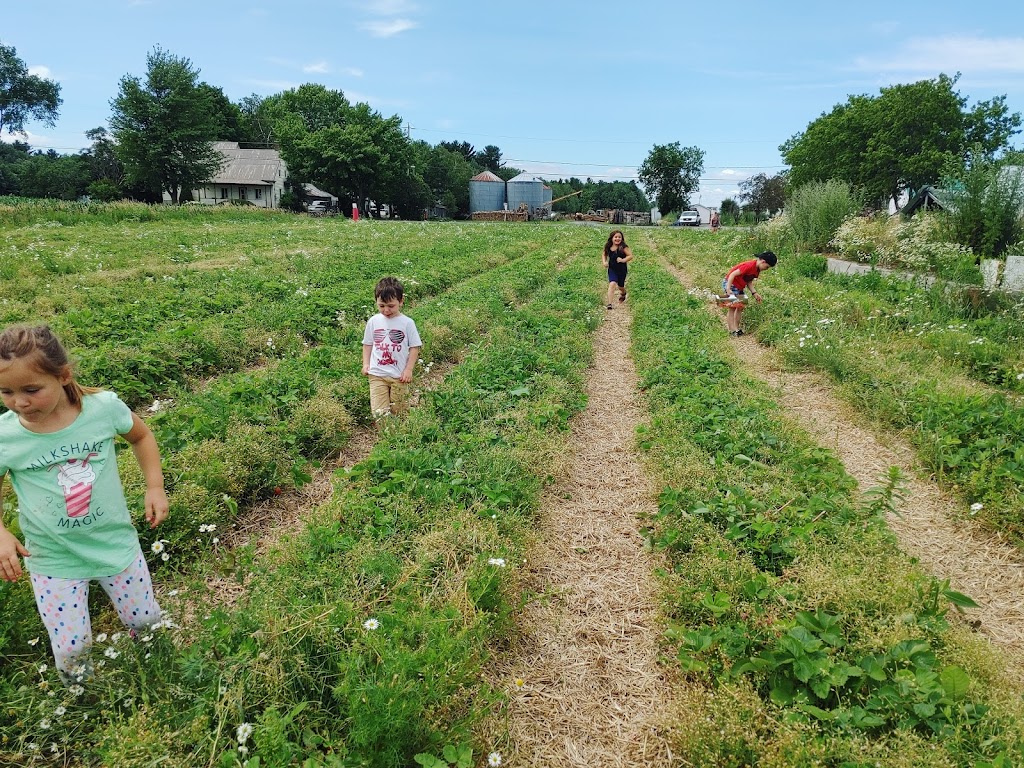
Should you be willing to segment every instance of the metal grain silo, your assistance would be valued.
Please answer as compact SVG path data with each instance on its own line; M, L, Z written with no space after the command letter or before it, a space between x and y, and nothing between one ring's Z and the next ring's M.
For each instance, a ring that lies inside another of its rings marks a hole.
M525 172L507 181L507 191L509 209L515 211L524 203L528 206L531 217L535 214L536 210L544 206L545 201L543 180ZM550 200L550 188L546 199Z
M491 211L502 210L506 201L505 181L490 171L485 171L469 179L470 213L483 211Z

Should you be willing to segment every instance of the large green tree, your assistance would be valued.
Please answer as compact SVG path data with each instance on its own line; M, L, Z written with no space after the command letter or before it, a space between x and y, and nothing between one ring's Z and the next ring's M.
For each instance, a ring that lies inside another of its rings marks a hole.
M38 120L51 127L55 124L62 101L60 97L60 85L53 81L29 73L26 64L17 55L15 47L0 45L0 134L5 131L15 134L24 134L25 123L31 120Z
M674 210L679 210L690 206L690 195L699 189L699 178L703 170L704 152L696 147L681 147L678 141L665 145L655 145L641 166L638 175L649 197L653 197L659 210L663 213Z
M1004 97L978 103L971 110L966 108L967 100L953 89L959 75L951 78L943 74L936 79L882 88L878 96L851 96L845 104L838 105L812 122L804 132L795 135L779 148L791 168L789 180L794 188L812 181L841 180L859 187L868 202L881 207L900 199L902 191L936 183L951 163L962 168L972 145L981 145L989 156L1005 148L1010 136L1018 132L1021 122L1020 114L1008 112Z
M309 182L338 196L343 204L354 202L365 210L371 200L378 203L395 204L409 197L410 172L415 160L409 141L402 130L401 117L385 118L364 103L350 104L343 93L314 84L306 85L266 98L253 113L269 124L271 133L279 143L290 173L303 182Z
M128 184L139 187L158 199L160 191L166 191L174 203L190 199L192 191L212 178L222 165L223 158L210 144L219 138L220 118L213 96L215 90L198 81L199 72L187 58L176 57L157 46L147 57L147 74L145 80L127 74L121 79L118 96L111 102L113 112L110 123Z
M785 202L786 178L782 173L771 176L761 173L740 182L739 186L740 192L739 198L744 202L747 209L754 212L755 218L759 218L764 214L771 215L783 209Z
M52 149L45 153L37 152L21 163L18 170L19 184L19 194L28 197L74 200L86 193L91 178L87 160L80 155L61 155Z

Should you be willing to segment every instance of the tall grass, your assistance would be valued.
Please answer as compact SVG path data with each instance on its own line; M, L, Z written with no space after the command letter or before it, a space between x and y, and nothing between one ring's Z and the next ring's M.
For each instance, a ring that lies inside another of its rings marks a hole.
M248 206L153 205L134 201L100 202L85 202L0 196L0 222L3 226L50 225L71 226L77 224L95 222L111 223L165 221L226 221L250 219L257 217L295 215L285 211Z
M786 212L789 228L797 250L809 250L821 252L827 249L832 238L843 222L860 208L860 203L854 191L847 183L835 180L822 182L811 182L797 189L787 202Z

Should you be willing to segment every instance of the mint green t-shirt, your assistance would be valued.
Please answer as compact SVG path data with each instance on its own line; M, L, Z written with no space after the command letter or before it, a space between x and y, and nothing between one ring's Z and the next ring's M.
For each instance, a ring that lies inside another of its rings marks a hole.
M31 573L65 578L88 579L115 575L129 566L138 555L140 544L127 508L118 471L114 445L116 436L130 431L134 423L131 411L113 392L105 391L83 396L81 413L71 425L56 432L40 434L24 428L15 413L8 411L0 415L0 476L7 473L18 499L20 525L30 556L23 560Z

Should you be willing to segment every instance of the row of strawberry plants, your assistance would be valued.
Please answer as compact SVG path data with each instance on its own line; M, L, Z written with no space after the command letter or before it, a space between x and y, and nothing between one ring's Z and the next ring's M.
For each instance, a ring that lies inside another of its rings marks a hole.
M495 228L466 229L379 222L356 226L342 220L322 221L277 217L219 230L176 221L139 230L145 240L125 234L117 244L133 261L133 269L94 270L0 285L8 299L0 308L0 324L48 320L70 348L78 350L81 378L112 388L134 407L149 403L172 386L187 386L195 380L282 357L300 355L309 345L334 343L346 324L361 322L373 304L372 285L382 274L406 275L411 298L430 297L469 276L518 256ZM159 246L153 254L153 240L159 237L183 239L201 247L201 260L171 263ZM24 240L35 238L20 249L49 255L65 246L50 235L18 230ZM97 242L111 227L76 227L76 248L107 252ZM367 270L371 251L373 270Z
M361 328L352 323L336 332L332 343L257 370L221 376L198 391L175 393L175 403L149 419L164 455L165 477L171 503L171 518L154 532L139 519L140 535L146 543L159 541L160 557L153 556L152 568L180 568L209 550L213 538L258 501L308 479L308 467L341 449L355 424L369 421L365 379L360 373ZM518 257L518 248L509 248L507 257L516 260L466 280L440 296L417 305L415 311L425 342L425 361L448 362L468 343L486 336L491 325L507 314L509 304L529 298L567 251L565 246L558 246L542 259ZM27 584L3 585L5 607L0 627L0 652L4 645L24 648L23 642L38 634L38 619L30 609L31 597ZM122 466L130 503L140 504L144 486L133 458L125 451Z
M458 745L464 754L496 693L487 689L479 674L489 646L502 637L517 599L515 569L547 469L560 447L569 416L583 406L582 374L591 356L589 335L603 314L595 307L593 266L577 260L557 270L550 267L564 255L553 251L533 254L520 270L543 272L538 293L488 309L507 290L478 283L471 292L446 295L473 316L486 316L487 329L445 381L407 420L391 424L366 462L340 475L337 497L315 513L307 530L238 576L250 588L231 610L210 610L188 625L188 643L177 648L165 632L147 642L144 655L121 645L95 686L106 715L84 728L75 719L74 748L84 764L140 765L157 758L167 766L231 765L246 756L261 765L406 766L419 754L439 754ZM20 694L21 717L54 709L44 696Z
M970 600L918 570L900 553L882 518L899 490L898 477L880 478L881 487L864 504L856 501L855 484L832 453L814 444L782 415L761 386L737 372L718 319L706 312L706 305L658 269L634 276L634 352L652 417L640 436L650 465L664 480L658 512L650 522L650 538L668 559L665 609L671 623L665 637L674 649L680 672L690 678L693 714L683 714L676 726L681 754L695 765L789 765L871 766L1008 765L1020 759L1024 746L1019 699L1000 675L995 651L946 618L951 604L970 605Z
M763 279L767 303L746 313L759 340L774 347L790 364L822 371L836 381L843 396L886 429L902 430L914 445L923 464L964 499L962 513L970 513L1024 543L1024 409L1019 393L1024 392L1024 340L1019 329L1024 318L1024 304L1007 296L978 300L973 289L957 289L871 274L860 277L826 274L823 257L803 255L782 258L778 268ZM690 263L706 276L739 256L734 249L727 252L695 248ZM667 249L671 258L679 258L682 251Z

